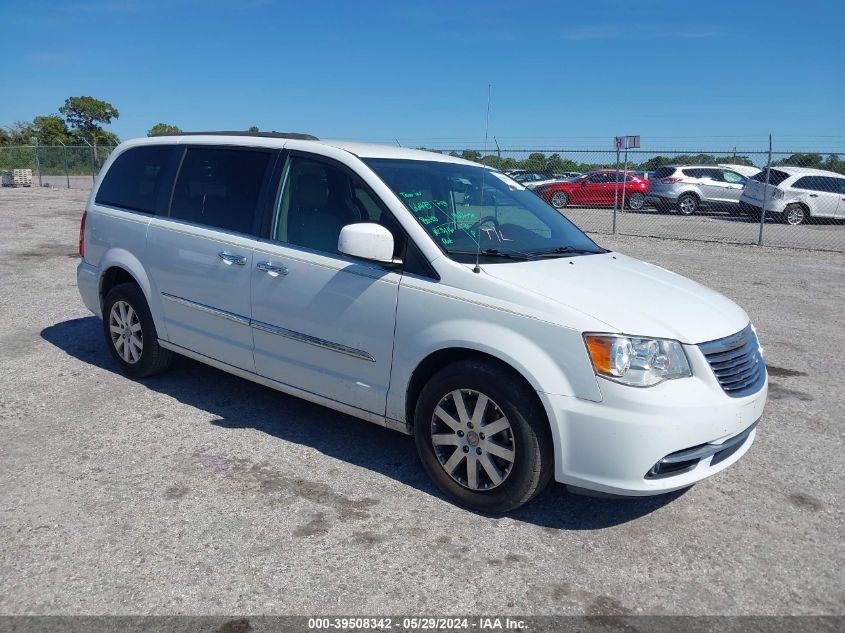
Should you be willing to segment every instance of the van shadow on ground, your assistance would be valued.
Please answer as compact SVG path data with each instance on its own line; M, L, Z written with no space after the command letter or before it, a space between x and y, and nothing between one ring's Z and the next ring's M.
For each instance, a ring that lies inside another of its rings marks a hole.
M330 457L376 472L439 498L445 498L430 482L418 462L413 438L281 393L183 357L178 357L172 368L164 374L142 380L143 385L215 416L211 423L226 429L256 429L266 434L271 442L278 439L311 447ZM540 526L565 530L595 530L622 524L651 513L679 497L684 491L657 496L625 499L599 499L570 494L563 485L552 483L536 500L508 515L514 519ZM57 323L42 330L42 338L81 362L121 375L117 366L105 348L100 320L92 316Z

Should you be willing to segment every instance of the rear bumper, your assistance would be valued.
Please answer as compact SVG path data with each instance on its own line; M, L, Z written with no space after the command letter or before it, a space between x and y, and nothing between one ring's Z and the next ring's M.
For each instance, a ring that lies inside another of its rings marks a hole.
M99 270L94 266L87 263L82 258L77 268L77 283L79 292L83 302L88 309L99 318L101 318L101 309L99 291Z

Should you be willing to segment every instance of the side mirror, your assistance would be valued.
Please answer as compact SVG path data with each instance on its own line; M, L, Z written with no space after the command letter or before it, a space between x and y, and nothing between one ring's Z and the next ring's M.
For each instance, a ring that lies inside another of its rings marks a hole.
M338 241L338 253L360 259L387 264L393 264L400 263L393 260L394 242L393 236L389 230L377 223L358 223L346 225L342 228Z

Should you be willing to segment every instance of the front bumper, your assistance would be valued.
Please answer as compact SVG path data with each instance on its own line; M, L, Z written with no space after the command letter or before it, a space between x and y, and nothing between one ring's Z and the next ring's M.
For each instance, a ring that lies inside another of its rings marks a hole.
M738 398L728 396L721 388L702 354L696 346L684 346L693 371L693 377L668 381L651 388L636 388L601 379L602 402L592 402L571 397L539 394L552 421L556 458L554 479L567 485L617 495L639 496L659 494L683 488L723 470L738 460L750 447L756 435L756 425L761 418L767 395L767 382L754 394ZM733 445L731 439L743 434Z

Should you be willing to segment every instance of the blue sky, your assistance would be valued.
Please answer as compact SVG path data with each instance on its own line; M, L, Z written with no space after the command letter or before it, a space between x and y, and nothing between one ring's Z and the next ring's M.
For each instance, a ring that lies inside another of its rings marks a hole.
M172 122L187 130L248 128L306 131L327 138L346 138L443 147L479 146L483 143L488 84L492 84L490 131L504 147L524 146L609 147L614 134L641 134L645 148L757 148L770 131L780 149L839 149L845 147L845 57L841 43L845 3L810 0L713 2L592 0L581 2L420 1L416 2L223 0L83 0L60 2L2 1L0 126L56 111L68 95L91 95L115 104L122 116L109 128L123 138L143 135L156 121Z

